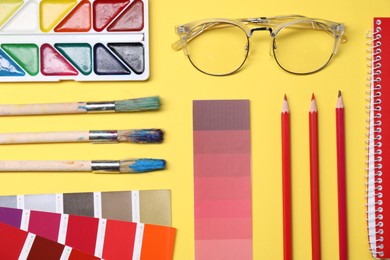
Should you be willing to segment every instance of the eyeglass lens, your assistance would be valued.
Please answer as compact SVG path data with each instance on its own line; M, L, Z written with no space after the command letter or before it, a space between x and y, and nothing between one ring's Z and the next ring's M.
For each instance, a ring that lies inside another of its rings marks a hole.
M229 74L240 68L246 59L248 51L248 39L245 33L241 28L228 23L217 23L219 24L204 31L188 43L187 48L189 56L188 56L193 65L198 69L208 74L217 75L222 75ZM196 31L200 28L195 28L194 31Z
M318 70L325 66L332 56L335 40L333 35L329 32L325 30L313 29L310 25L311 23L304 24L300 23L283 28L276 36L273 43L273 51L275 59L282 68L290 72L301 74L310 73Z

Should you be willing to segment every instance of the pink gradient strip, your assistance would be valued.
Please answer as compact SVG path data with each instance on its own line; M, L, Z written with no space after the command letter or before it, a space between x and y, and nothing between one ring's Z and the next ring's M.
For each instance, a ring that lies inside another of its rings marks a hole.
M219 259L230 260L252 260L252 210L251 187L251 161L249 100L209 100L207 101L194 101L193 111L194 171L195 224L195 260Z
M194 180L195 184L194 185L200 188L195 195L195 201L198 202L214 200L218 201L221 200L238 200L251 201L251 192L250 190L251 177L247 176L243 177L224 177L224 186L220 185L220 177L198 177ZM249 189L242 193L242 187L248 187ZM203 188L203 192L199 190Z
M248 171L250 174L251 166L251 160L249 152L248 154L194 154L194 170L196 174L195 178L202 177L215 177L220 178L222 175L224 178L229 177L238 177L249 176Z
M236 240L197 240L195 243L195 254L197 259L211 259L218 260L216 259L231 260L252 259L252 239L238 239Z
M195 232L196 240L219 240L242 239L251 239L252 235L252 223L251 218L234 218L223 217L219 218L196 218L195 228Z
M194 131L194 154L208 154L212 153L219 154L230 154L228 153L237 154L243 154L250 153L250 130L239 130L209 131L201 130L203 131Z
M205 200L201 201L197 200L199 201L195 201L195 218L210 218L208 219L216 218L250 218L252 213L251 208L252 210L251 200Z

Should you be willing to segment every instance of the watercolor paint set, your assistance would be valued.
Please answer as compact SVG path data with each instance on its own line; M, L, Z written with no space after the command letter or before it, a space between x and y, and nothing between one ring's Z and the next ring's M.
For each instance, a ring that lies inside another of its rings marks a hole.
M0 81L15 82L72 80L79 81L122 81L147 80L149 76L149 40L148 17L148 0L142 0L0 0Z
M0 222L4 223L53 241L68 246L99 258L110 259L172 259L176 229L171 227L131 222L64 214L27 210L0 207Z

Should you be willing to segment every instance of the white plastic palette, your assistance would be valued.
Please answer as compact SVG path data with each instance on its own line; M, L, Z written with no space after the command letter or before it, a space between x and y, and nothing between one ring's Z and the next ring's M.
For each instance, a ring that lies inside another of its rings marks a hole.
M66 80L89 81L115 81L146 80L149 76L149 46L148 23L148 0L25 0L0 0L0 81L53 81Z

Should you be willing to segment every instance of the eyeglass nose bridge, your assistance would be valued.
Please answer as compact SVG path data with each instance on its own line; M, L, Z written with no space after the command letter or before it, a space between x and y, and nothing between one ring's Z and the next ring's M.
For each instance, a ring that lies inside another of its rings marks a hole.
M254 27L256 28L252 28L251 27L249 36L250 38L253 34L253 32L258 31L269 31L271 36L272 36L272 32L273 32L272 28L268 27Z
M253 32L258 31L269 31L270 35L274 40L275 36L275 35L272 28L268 27L255 27L257 28L252 28L251 27L249 36L250 38L253 34ZM274 56L273 54L274 42L272 39L271 44L269 50L269 54L272 58Z

